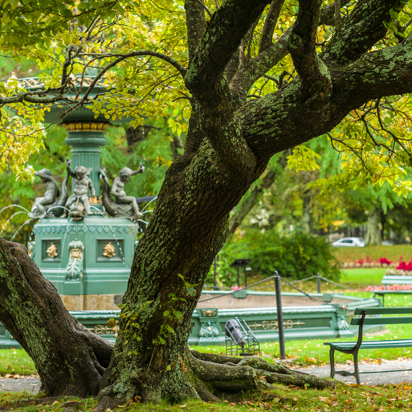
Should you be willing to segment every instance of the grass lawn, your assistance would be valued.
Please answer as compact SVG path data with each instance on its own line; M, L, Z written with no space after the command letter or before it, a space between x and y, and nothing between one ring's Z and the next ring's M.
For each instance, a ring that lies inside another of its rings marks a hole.
M355 287L360 286L365 287L371 285L380 285L383 277L385 274L387 269L383 268L356 268L352 269L342 269L340 283L346 284L349 286Z
M13 349L9 350L0 350L0 376L4 376L8 374L17 375L30 375L37 374L33 361L31 359L24 350L20 349Z
M218 403L206 403L199 401L189 401L182 404L173 405L163 404L158 405L130 402L120 407L117 411L142 412L171 412L180 411L205 412L243 411L276 410L315 412L326 411L342 412L351 411L357 412L384 411L394 410L399 411L409 410L412 401L411 386L403 384L380 387L349 387L339 383L336 389L321 390L303 389L274 385L273 389L264 390L258 393L254 392L246 393L239 397L223 399ZM39 411L44 412L64 410L64 404L71 401L71 406L78 410L91 412L98 402L94 399L64 398L52 401L48 404L36 404L41 399L25 394L8 394L0 393L0 410L5 409L17 411L32 412ZM79 403L73 406L74 401Z

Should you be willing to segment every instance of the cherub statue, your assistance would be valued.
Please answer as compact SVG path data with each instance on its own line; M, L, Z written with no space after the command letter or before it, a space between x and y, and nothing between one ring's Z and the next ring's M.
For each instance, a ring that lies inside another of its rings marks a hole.
M135 197L131 196L127 196L124 190L124 184L130 181L131 176L144 172L144 166L140 165L139 170L133 171L127 167L122 168L119 172L119 176L115 178L110 192L115 198L117 204L131 204L134 215L138 217L143 215L139 212L139 208Z
M43 197L36 198L29 215L30 219L37 219L44 216L53 217L60 217L63 213L63 206L66 202L68 195L67 187L68 175L64 180L62 186L62 194L60 195L60 191L57 183L48 169L43 169L39 171L35 171L35 175L40 177L43 183L46 183L46 191ZM54 208L56 210L49 211ZM58 201L56 200L60 196Z
M90 189L91 196L95 197L95 190L93 186L92 180L88 177L93 168L88 168L79 165L72 171L70 167L72 163L70 159L66 158L66 166L68 174L74 178L74 193L67 201L65 207L70 210L69 214L80 218L86 216L91 213L88 193Z
M100 178L104 180L102 199L103 205L110 216L117 217L125 217L136 220L143 215L139 211L138 204L136 198L132 196L127 196L124 189L124 185L128 182L133 175L144 172L144 168L141 164L138 170L134 171L126 167L120 170L118 178L116 177L111 188L104 166L100 168ZM115 202L110 195L115 196L116 200Z

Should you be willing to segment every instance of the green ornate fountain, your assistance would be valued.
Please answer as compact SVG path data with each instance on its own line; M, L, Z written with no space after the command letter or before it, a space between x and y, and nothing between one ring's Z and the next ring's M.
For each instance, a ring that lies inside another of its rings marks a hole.
M60 120L61 113L69 107L53 104L46 113L45 122L57 122L66 128L68 135L65 142L71 149L72 160L67 159L67 175L60 190L50 172L46 169L35 173L48 185L44 197L37 198L29 215L33 219L40 219L34 227L35 240L30 246L32 256L44 276L55 285L68 310L104 310L116 309L127 286L139 230L138 220L140 216L134 197L127 197L122 186L133 174L145 171L143 167L134 172L127 168L123 168L111 188L100 161L101 148L106 144L105 132L110 123L102 114L96 117L90 108L79 107ZM79 78L74 78L67 94L69 98L86 91L92 80L86 77L81 84ZM18 80L27 90L43 87L35 78ZM99 85L91 90L89 97L93 98L107 89ZM71 177L71 194L66 186ZM114 190L115 185L119 191Z

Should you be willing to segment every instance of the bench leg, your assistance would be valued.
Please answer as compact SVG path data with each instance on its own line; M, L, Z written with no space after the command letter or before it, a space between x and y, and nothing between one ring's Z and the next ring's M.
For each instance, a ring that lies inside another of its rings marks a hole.
M353 354L354 360L354 374L356 381L357 385L360 385L359 366L358 368L358 351L357 351Z
M334 353L335 351L331 346L330 351L330 355L329 353L330 359L330 377L333 378L334 378L335 372L334 357Z

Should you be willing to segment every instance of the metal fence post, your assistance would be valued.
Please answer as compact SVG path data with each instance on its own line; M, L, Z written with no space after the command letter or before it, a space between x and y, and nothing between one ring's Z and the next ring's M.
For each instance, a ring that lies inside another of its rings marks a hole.
M275 271L275 278L274 276L275 285L276 297L277 313L278 333L279 337L280 359L286 359L285 350L284 332L283 323L282 307L281 298L281 294L280 277L277 271Z
M317 273L317 293L319 293L320 295L321 291L321 278L320 273Z

